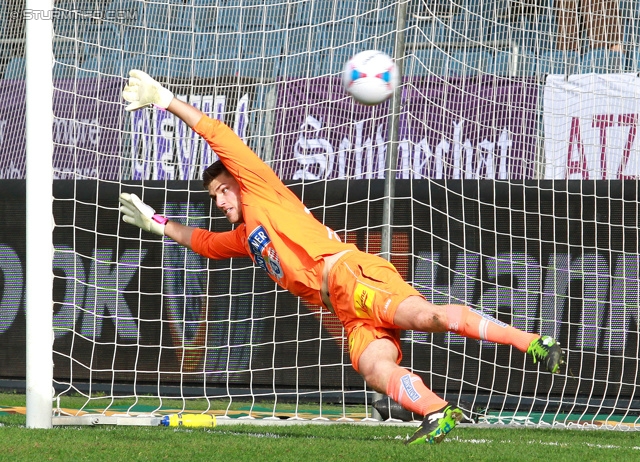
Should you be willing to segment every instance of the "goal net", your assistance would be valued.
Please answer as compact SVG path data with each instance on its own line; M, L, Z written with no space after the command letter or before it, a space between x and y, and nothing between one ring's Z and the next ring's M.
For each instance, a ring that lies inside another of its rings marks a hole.
M229 125L294 191L317 218L364 251L388 255L403 276L431 302L466 304L519 328L557 337L567 353L566 371L553 377L516 349L448 334L402 332L403 364L420 375L428 386L449 401L468 400L486 422L544 425L587 425L629 430L638 426L639 209L638 204L639 144L636 138L640 107L639 50L640 17L638 1L381 0L175 0L56 1L54 11L25 10L21 0L3 2L2 70L0 116L2 206L0 340L3 351L24 351L24 190L24 23L36 14L51 15L54 25L54 307L54 387L57 413L159 414L190 409L253 417L280 417L282 403L292 404L289 418L370 419L374 395L351 366L343 330L336 317L281 290L248 259L209 261L167 240L122 223L117 200L120 192L134 193L172 220L216 231L231 229L201 186L202 171L218 157L186 125L164 110L146 109L127 114L120 93L130 68L144 70L191 104ZM379 49L395 57L403 75L398 104L392 100L371 108L356 104L342 89L339 76L348 57L366 49ZM21 358L3 356L0 377L4 384L21 379L27 366ZM395 178L394 197L385 197L385 178ZM390 223L383 221L385 200L394 204ZM84 397L75 410L66 409L66 399ZM367 405L355 418L349 404ZM388 171L384 165L392 152L397 159Z

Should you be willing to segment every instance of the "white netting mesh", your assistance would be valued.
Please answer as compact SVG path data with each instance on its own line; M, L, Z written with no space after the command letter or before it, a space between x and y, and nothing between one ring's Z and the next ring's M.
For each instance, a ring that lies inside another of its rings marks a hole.
M515 349L443 335L404 333L404 364L416 370L434 390L451 399L461 396L488 410L488 422L602 422L622 428L634 423L638 408L638 149L640 8L636 0L444 1L383 2L379 0L318 1L198 0L96 2L56 0L54 12L26 11L21 1L4 2L0 94L0 177L24 179L24 22L36 14L50 14L54 22L55 286L55 386L61 396L76 391L87 396L87 408L97 398L159 396L160 406L176 397L181 408L192 398L288 399L298 402L363 402L371 396L360 378L351 368L341 327L336 318L281 291L248 261L208 262L174 245L121 225L116 199L120 191L134 192L173 219L218 231L230 228L214 211L198 179L216 154L171 114L153 109L126 114L120 92L129 68L141 68L211 116L225 121L299 194L312 212L345 239L372 253L381 252L384 163L394 142L398 153L391 261L433 303L466 303L523 329L555 335L568 350L568 374L555 377L542 373ZM374 47L397 57L404 74L398 114L389 103L366 109L349 99L339 83L343 64L356 52ZM21 287L5 264L0 343L25 343L18 310L7 307ZM20 261L24 245L13 227L0 230L2 262ZM4 378L20 377L20 364L2 369ZM390 117L397 117L398 139L389 140Z

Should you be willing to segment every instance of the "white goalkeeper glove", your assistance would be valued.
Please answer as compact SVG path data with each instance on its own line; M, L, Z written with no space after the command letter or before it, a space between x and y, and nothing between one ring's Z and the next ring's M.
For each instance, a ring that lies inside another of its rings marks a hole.
M119 197L119 201L121 205L120 210L123 215L123 221L130 224L137 226L146 231L159 235L164 235L165 225L169 220L165 217L156 213L154 209L140 200L136 194L121 193Z
M165 88L158 82L141 70L132 69L129 73L130 77L128 83L122 91L122 97L130 103L125 109L128 111L134 111L152 104L165 109L169 106L174 96L171 91Z

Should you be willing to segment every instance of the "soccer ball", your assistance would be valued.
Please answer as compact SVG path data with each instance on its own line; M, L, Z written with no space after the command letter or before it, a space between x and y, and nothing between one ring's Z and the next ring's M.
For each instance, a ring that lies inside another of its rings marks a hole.
M355 100L364 105L376 105L388 99L393 93L399 82L398 70L393 59L382 51L368 50L359 53L354 56L345 64L342 76L342 82L345 89Z

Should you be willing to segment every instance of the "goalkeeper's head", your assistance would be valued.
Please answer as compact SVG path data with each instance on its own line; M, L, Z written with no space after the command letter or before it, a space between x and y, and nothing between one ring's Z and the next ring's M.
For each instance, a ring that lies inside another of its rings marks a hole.
M215 202L217 206L231 223L243 223L243 218L240 186L234 177L228 171L222 162L219 160L209 166L203 173L203 186L208 191L210 196Z

